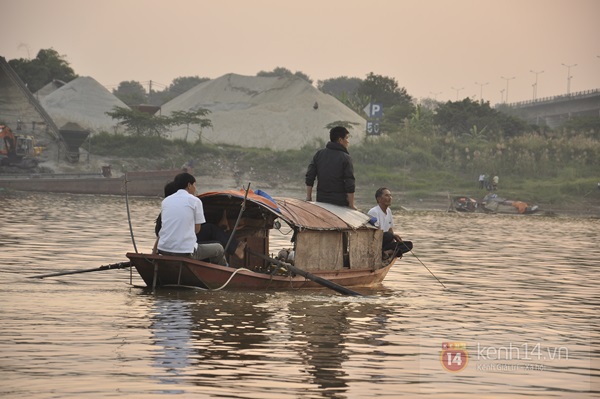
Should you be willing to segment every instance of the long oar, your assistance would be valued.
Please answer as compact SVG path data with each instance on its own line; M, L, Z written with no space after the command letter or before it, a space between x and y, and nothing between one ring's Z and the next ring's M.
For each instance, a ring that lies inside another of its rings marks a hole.
M325 287L333 290L337 292L345 295L356 296L363 296L359 293L347 288L328 280L318 276L316 276L308 272L298 268L288 263L277 260L263 254L247 249L250 254L257 256L272 263L283 267L296 274L304 277Z
M131 262L127 261L128 262L121 262L113 264L105 265L101 266L97 268L80 270L64 272L54 273L49 274L32 276L28 276L28 278L38 278L42 279L42 278L59 276L83 273L93 272L106 270L117 269L122 269L131 267Z

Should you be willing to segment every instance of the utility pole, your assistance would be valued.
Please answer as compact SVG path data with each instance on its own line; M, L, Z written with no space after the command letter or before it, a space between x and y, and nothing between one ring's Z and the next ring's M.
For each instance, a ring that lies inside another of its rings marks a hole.
M538 79L538 75L545 72L542 70L543 71L538 71L530 70L530 72L535 74L535 82L533 85L533 100L536 100L537 98Z
M151 81L150 79L149 84L148 100L148 104L152 103L151 102L152 83L152 79Z

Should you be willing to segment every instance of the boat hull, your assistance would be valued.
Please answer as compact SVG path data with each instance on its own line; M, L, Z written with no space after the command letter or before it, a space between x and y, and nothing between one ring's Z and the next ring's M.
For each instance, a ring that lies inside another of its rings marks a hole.
M252 290L287 290L324 288L319 284L302 276L277 275L217 265L185 257L178 257L132 253L126 254L148 287L182 286L195 287L206 289L222 289L234 291ZM345 287L371 287L381 283L386 276L394 261L381 268L332 270L322 271L308 270L314 275L325 279Z
M124 195L127 189L128 194L134 196L144 196L161 197L164 193L164 185L173 179L181 170L174 169L169 170L130 172L121 177L103 177L99 174L93 175L54 175L50 174L46 175L41 174L25 175L12 178L6 178L0 175L0 188L21 191L52 192L57 193L88 194L113 195Z

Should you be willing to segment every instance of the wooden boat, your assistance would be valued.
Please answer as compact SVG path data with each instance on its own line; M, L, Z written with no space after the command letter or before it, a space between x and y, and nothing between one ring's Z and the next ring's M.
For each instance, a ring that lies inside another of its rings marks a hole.
M377 285L383 281L396 258L382 259L382 231L369 224L370 216L346 207L289 198L272 198L259 190L255 192L249 191L245 200L245 189L203 193L199 197L202 201L207 222L235 227L238 220L235 238L246 243L246 252L244 260L231 256L227 267L183 256L169 256L135 253L126 254L148 287L175 286L189 286L207 289L246 290L281 290L319 288L323 286L317 279L322 279L344 287L365 287ZM281 227L282 221L292 229L290 248L281 250L276 257L270 256L269 237L272 229Z
M489 194L484 197L481 203L483 211L489 213L525 214L533 214L540 211L539 206L535 205L531 205L522 201L504 199L495 194Z
M120 177L107 177L102 174L33 174L11 175L0 175L0 189L7 189L21 191L51 192L58 193L87 194L120 195L124 195L126 188L129 195L138 196L151 196L162 197L164 192L164 185L173 179L177 174L181 173L182 169L171 169L167 170L143 171L129 172Z
M477 200L467 196L455 196L451 198L451 208L453 208L459 212L473 212L477 211L478 207L478 202Z
M508 200L500 197L496 194L490 193L485 196L481 202L475 199L467 196L455 196L450 198L450 205L448 210L455 210L459 212L477 212L492 213L515 214L533 214L539 212L540 208L536 205L530 205L522 201Z

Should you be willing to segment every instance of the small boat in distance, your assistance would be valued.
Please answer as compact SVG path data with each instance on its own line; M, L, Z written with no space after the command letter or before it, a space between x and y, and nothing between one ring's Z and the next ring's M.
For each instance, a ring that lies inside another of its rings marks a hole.
M246 244L246 252L243 260L232 256L228 260L230 266L222 266L184 256L171 256L134 253L125 254L148 287L188 286L214 290L286 290L322 288L322 280L345 287L372 287L383 281L397 257L382 259L382 231L370 224L370 216L349 208L323 203L305 201L292 198L272 198L262 191L242 190L226 190L205 193L198 196L202 201L207 222L223 226L237 226L234 237ZM272 229L280 229L283 222L291 228L290 248L280 250L277 256L270 255L270 233Z
M526 202L513 200L508 200L500 197L494 193L489 193L480 201L468 196L455 196L450 198L450 204L449 211L452 209L459 212L475 212L492 213L515 214L533 214L539 212L539 206L535 205L530 205Z
M539 211L539 206L535 205L531 205L523 201L510 200L499 197L496 193L488 193L481 202L482 208L483 211L489 213L497 213L520 214L533 214Z
M455 196L451 198L451 205L456 211L461 212L473 212L477 211L478 207L478 202L477 200L467 196Z

